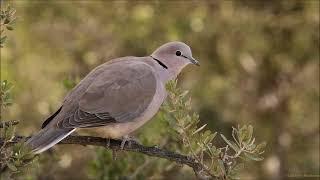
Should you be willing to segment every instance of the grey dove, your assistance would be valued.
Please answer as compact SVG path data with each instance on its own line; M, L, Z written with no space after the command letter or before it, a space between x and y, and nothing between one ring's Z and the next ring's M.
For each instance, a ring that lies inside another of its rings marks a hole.
M40 131L26 142L34 153L40 153L50 148L79 128L90 128L101 133L107 138L121 138L128 135L140 127L152 118L157 113L167 94L165 87L166 82L175 79L184 67L189 64L199 65L199 62L192 57L192 53L189 46L181 42L170 42L161 46L153 52L150 56L140 57L133 57L133 56L117 58L109 61L95 68L67 94L61 106L55 113L45 120Z

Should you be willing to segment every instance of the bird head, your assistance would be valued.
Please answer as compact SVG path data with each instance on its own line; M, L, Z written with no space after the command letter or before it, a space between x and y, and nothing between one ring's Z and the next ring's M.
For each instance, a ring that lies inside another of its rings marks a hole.
M156 60L160 63L165 67L166 67L169 72L173 77L174 78L180 73L183 68L189 64L193 64L199 66L199 62L192 57L192 53L190 47L184 43L180 42L170 42L161 46L157 49L151 54L151 57Z

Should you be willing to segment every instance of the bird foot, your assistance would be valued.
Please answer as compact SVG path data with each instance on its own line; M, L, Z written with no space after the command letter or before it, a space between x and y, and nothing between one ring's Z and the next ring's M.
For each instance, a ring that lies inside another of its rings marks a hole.
M112 158L114 161L117 160L117 150L112 149Z
M128 144L130 147L132 142L139 143L137 139L133 137L126 135L128 136L124 136L122 139L121 146L120 145L121 150L124 150L125 143L127 142L130 144Z
M110 148L111 141L110 138L107 138L107 148Z

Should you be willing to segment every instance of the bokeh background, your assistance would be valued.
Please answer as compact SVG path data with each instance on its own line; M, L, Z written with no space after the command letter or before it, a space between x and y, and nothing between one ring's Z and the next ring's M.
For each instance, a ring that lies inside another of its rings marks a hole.
M260 142L264 140L268 142L264 161L246 164L246 169L242 174L242 179L285 179L289 177L319 177L319 12L319 0L234 1L134 1L108 1L90 0L75 1L67 0L49 1L21 0L19 1L5 1L17 10L18 19L14 30L8 34L9 38L1 52L1 79L7 79L14 84L14 105L1 112L3 119L21 119L17 132L22 135L30 135L38 130L42 121L57 109L73 82L77 82L96 66L113 58L130 55L141 56L149 55L157 47L166 42L175 40L182 41L191 46L195 58L199 59L201 68L187 67L179 77L179 86L190 90L193 101L193 109L200 114L200 119L213 131L230 135L232 126L251 124L255 127L255 135ZM47 154L40 165L24 176L33 179L119 179L133 176L142 179L170 179L174 178L187 179L195 179L191 171L178 166L162 168L158 159L143 159L135 154L124 154L120 155L121 163L113 163L109 154L101 150L95 150L91 147L67 146L58 146L55 151ZM138 134L142 139L147 136L156 139L150 144L158 144L167 130L159 128L156 122L150 122ZM104 157L103 161L97 159L97 153ZM139 166L142 172L135 172Z

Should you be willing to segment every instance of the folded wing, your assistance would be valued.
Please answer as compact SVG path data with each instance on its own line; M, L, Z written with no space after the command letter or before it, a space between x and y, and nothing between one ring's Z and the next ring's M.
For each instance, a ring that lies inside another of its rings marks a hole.
M156 91L156 78L153 69L148 65L142 62L129 61L125 63L117 63L111 64L101 73L97 76L83 94L82 94L72 112L57 123L58 127L63 128L80 128L104 126L110 123L119 123L128 122L133 120L144 112L151 102Z

